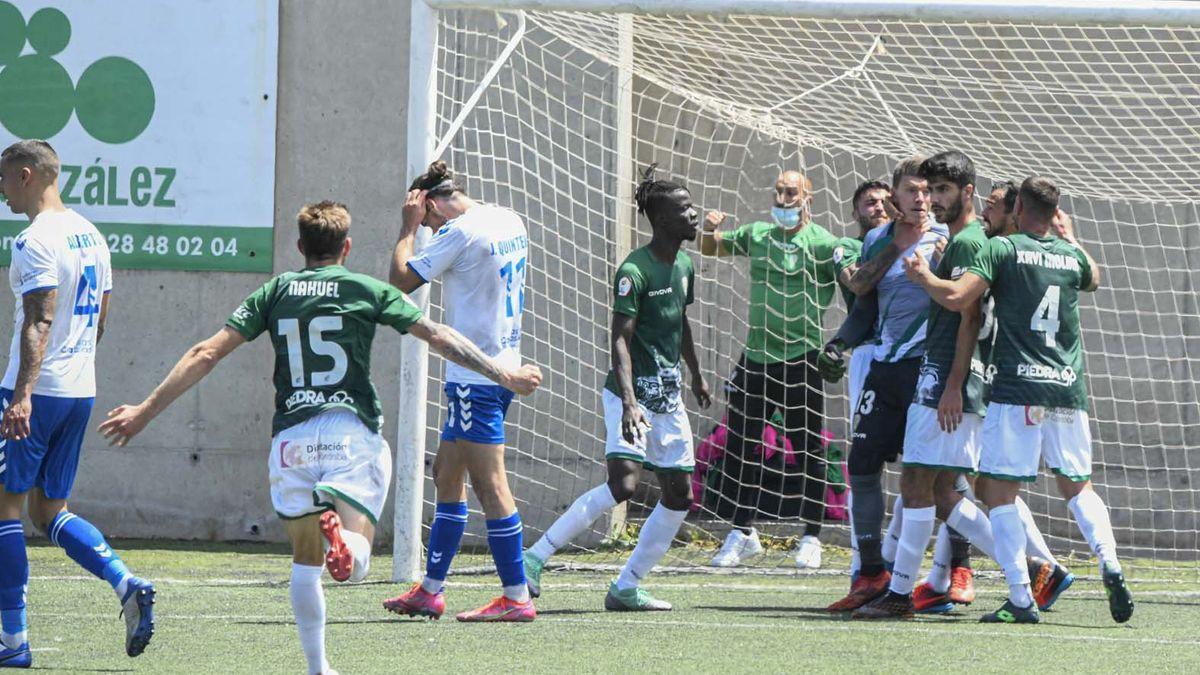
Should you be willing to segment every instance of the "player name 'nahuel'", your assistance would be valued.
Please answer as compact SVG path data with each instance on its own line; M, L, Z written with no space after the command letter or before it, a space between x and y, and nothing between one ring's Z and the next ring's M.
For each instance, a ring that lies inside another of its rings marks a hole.
M335 298L339 297L339 282L333 281L303 280L290 281L288 288L288 295L295 296L320 297L330 297Z
M1029 264L1041 266L1050 269L1080 271L1080 262L1076 257L1068 255L1038 251L1016 250L1018 264Z

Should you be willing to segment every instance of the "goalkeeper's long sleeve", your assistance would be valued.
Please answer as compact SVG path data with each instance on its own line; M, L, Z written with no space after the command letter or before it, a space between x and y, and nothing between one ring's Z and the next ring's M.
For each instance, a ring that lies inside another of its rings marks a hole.
M878 295L874 290L866 295L857 298L851 311L844 321L835 338L840 340L849 348L853 348L874 337L876 324L879 310L878 303Z

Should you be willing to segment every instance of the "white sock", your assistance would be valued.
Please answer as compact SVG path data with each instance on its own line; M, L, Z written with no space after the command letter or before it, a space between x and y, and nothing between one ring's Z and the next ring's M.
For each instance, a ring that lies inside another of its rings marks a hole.
M503 595L511 600L518 602L528 602L531 598L526 583L512 586L503 586Z
M635 548L618 576L616 583L619 590L627 590L636 586L666 554L675 535L686 518L687 510L676 511L669 509L659 502L643 525Z
M113 588L118 600L124 600L125 596L128 591L129 582L133 578L133 574L126 574Z
M324 633L325 629L325 602L321 582L323 567L302 565L293 563L290 587L290 599L301 643L308 665L309 675L318 675L329 669L325 657Z
M951 572L952 550L949 534L949 526L943 523L939 528L935 544L931 568L926 580L934 591L941 593L948 592L951 582Z
M28 630L12 634L0 631L0 646L15 649L28 641Z
M544 562L550 558L558 549L572 541L581 534L605 512L616 506L616 502L607 484L601 484L579 497L566 512L561 515L529 550L531 554Z
M993 508L990 513L990 521L995 542L995 560L1001 566L1010 589L1010 600L1019 607L1028 607L1033 603L1028 572L1025 547L1026 539L1024 524L1015 505L1010 504Z
M1027 551L1031 554L1044 559L1056 566L1057 561L1047 544L1035 521L1028 506L1021 498L1017 497L1015 503L1026 527L1027 543Z
M892 510L892 517L885 535L881 544L881 554L884 560L888 562L894 562L897 552L903 524L904 509L902 496L897 496L894 502Z
M362 581L367 576L370 566L371 544L364 535L347 529L342 529L341 533L343 541L351 551L353 559L353 566L349 581L354 582Z
M947 524L963 535L977 548L990 557L995 558L992 524L987 516L970 500L965 498L960 500L947 518Z
M902 526L890 583L890 588L893 592L905 595L911 594L933 529L936 509L932 506L923 508L904 508Z
M1088 542L1094 554L1098 557L1102 573L1106 570L1121 570L1116 554L1116 543L1107 507L1097 493L1091 489L1085 489L1070 501L1068 505L1082 534Z

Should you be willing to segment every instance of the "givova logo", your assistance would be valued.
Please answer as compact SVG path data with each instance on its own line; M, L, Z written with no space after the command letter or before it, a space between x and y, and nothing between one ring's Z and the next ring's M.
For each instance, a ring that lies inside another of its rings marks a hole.
M74 84L67 70L53 58L69 46L72 28L69 19L61 10L49 7L38 10L26 22L19 9L10 3L0 0L0 123L16 137L49 139L62 131L74 113L83 129L96 140L112 144L126 143L140 135L149 125L155 109L154 88L146 72L131 60L117 56L106 56L89 65ZM34 52L22 55L27 44Z

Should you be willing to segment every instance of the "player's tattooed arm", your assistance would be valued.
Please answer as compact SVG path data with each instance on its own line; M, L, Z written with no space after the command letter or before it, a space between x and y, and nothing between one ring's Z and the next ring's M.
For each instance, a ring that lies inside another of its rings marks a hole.
M529 395L541 384L542 376L540 369L536 365L525 364L515 370L510 370L503 367L470 340L451 327L423 318L408 328L410 334L427 342L436 353L456 364L483 375L494 382L521 395Z
M57 289L52 288L25 293L22 298L24 320L20 329L19 366L11 404L6 408L0 423L0 436L12 440L22 440L30 435L29 421L32 413L32 391L39 377L50 333L56 306Z
M860 264L846 285L849 290L857 296L862 296L874 290L887 271L900 257L903 252L918 242L929 228L928 224L924 224L919 227L898 225L894 227L893 241L869 261Z
M246 342L245 338L233 328L226 326L213 336L195 345L184 354L166 377L142 403L135 405L121 405L109 412L106 419L99 427L99 431L114 446L123 447L151 421L180 396L210 373L221 360L239 346Z
M711 394L701 372L696 350L690 319L685 312L682 323L682 356L692 377L692 391L702 408L708 408L712 401Z
M426 213L424 190L412 190L407 193L405 203L402 210L402 226L397 242L394 248L389 273L389 283L407 293L411 293L426 282L406 264L413 258L415 237L424 220Z
M632 373L632 359L630 347L636 326L636 318L614 311L612 320L610 340L611 360L622 402L623 410L621 428L624 439L631 444L642 437L645 429L650 426L642 412L642 408L637 400Z
M982 323L982 308L981 301L977 300L972 306L962 311L956 342L955 353L951 368L938 408L938 421L942 430L948 433L954 432L962 420L963 406L962 391L964 383L970 372L972 362L976 349L979 333Z

